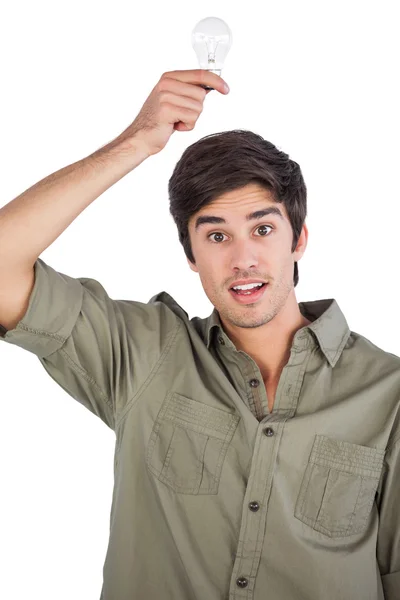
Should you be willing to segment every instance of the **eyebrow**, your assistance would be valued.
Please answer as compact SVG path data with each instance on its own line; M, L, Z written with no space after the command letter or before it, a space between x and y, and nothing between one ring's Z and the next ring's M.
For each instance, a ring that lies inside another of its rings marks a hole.
M279 208L275 207L267 207L267 208L255 211L246 215L246 221L257 220L261 219L267 215L276 215L283 219L284 218ZM195 232L197 232L200 226L207 223L215 224L226 223L226 219L216 216L206 215L202 215L197 218L195 222Z

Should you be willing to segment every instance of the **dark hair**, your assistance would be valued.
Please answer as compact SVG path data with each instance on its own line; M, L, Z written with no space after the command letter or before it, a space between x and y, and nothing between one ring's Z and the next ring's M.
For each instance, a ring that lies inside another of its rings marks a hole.
M190 241L188 226L189 219L203 207L209 204L219 196L226 192L241 188L253 181L272 192L275 202L284 203L293 231L292 253L295 249L307 214L307 189L299 165L285 153L256 133L246 130L232 130L213 134L204 137L186 149L177 163L168 184L168 190L170 202L170 212L178 229L179 239L189 260L195 264ZM297 260L294 266L294 287L299 281Z

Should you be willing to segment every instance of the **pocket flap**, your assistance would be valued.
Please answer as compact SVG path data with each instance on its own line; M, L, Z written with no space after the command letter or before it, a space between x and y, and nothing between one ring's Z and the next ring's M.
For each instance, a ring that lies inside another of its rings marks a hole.
M384 449L373 448L343 441L323 435L316 435L310 458L311 463L336 469L355 475L377 479L380 477L385 453Z
M164 415L160 415L160 420L167 420L183 427L224 441L231 438L240 418L236 415L220 409L209 406L177 393L173 391L164 407Z

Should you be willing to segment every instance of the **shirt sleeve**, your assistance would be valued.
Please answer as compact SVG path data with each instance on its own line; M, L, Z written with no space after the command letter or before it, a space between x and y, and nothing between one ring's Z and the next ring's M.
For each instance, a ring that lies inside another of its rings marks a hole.
M400 438L388 449L385 455L384 472L377 503L379 512L379 527L377 549L377 557L385 596L385 600L398 600L400 596Z
M26 313L13 330L0 330L0 340L20 347L36 355L46 371L65 391L114 429L118 415L134 397L162 355L171 334L176 329L178 318L163 302L145 303L128 300L115 300L110 298L103 286L96 279L74 278L57 271L38 258L34 265L35 281Z

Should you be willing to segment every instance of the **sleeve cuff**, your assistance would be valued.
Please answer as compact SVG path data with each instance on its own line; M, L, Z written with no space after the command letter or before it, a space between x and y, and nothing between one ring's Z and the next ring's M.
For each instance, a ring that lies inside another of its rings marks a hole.
M35 283L30 297L27 311L15 328L7 331L4 327L0 325L0 340L19 346L33 353L39 357L45 358L60 348L71 334L81 310L83 299L83 288L79 280L58 272L45 263L42 259L38 258L34 265L35 277Z

